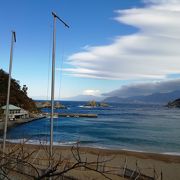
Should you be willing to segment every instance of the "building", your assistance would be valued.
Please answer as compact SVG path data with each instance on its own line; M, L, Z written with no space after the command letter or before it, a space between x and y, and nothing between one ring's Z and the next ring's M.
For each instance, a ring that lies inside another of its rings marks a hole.
M10 104L9 107L9 120L15 120L27 118L29 117L29 112L21 108ZM6 105L0 108L4 111L4 115L6 112Z

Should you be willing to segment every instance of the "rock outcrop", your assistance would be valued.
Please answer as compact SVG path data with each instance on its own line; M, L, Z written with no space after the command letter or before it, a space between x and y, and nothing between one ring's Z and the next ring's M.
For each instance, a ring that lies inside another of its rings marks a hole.
M86 105L85 103L85 107L108 107L110 106L106 103L98 103L95 101L92 101L88 102Z
M180 99L177 99L173 101L168 103L166 106L170 108L180 108Z

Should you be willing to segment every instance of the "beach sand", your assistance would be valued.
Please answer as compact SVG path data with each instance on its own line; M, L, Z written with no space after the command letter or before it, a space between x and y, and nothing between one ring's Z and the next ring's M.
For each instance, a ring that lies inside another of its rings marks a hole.
M86 158L88 163L93 161L96 162L99 154L99 161L108 161L105 163L101 163L97 170L106 171L110 171L110 174L104 174L114 180L119 180L123 179L124 167L131 170L131 174L135 169L142 174L152 177L156 176L156 179L169 180L180 180L180 156L176 155L157 154L153 153L138 152L121 150L111 150L94 148L84 147L80 147L79 152L81 157L85 162ZM41 165L45 163L45 156L47 160L48 146L28 145L27 143L24 148L28 151L38 150L36 154L33 158L33 163ZM83 180L88 179L107 179L100 174L87 170L82 169L84 168L78 168L78 169L70 171L67 175L78 178ZM53 149L55 159L57 159L61 156L65 160L69 161L72 163L74 162L73 157L71 150L71 147L60 146L55 146ZM12 148L19 145L16 144L12 145L12 144L8 146Z

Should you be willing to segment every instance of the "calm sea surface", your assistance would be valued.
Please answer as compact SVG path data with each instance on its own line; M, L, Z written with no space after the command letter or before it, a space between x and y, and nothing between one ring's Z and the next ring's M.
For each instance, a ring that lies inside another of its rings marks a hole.
M76 142L79 141L82 146L116 149L126 149L140 151L180 154L180 109L169 109L165 107L156 105L134 105L114 104L110 104L110 107L106 108L83 108L84 102L62 102L69 108L65 110L56 110L56 112L81 113L89 113L98 114L98 118L66 118L62 117L54 119L54 138L55 144L66 145L71 145ZM30 139L32 143L38 143L40 140L45 141L49 141L49 130L50 122L49 118L46 118L18 126L9 130L7 135L8 139L15 141L25 138L26 139ZM43 111L47 112L50 110L46 109Z

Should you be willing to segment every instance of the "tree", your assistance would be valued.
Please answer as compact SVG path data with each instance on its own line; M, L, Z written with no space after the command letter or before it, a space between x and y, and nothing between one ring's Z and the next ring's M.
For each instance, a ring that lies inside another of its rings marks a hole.
M12 78L11 81L11 87L10 100L10 104L17 105L15 106L20 106L24 109L30 112L38 111L34 101L30 98L28 97L27 92L28 89L26 85L24 85L24 88L20 86L20 82L17 80ZM0 107L5 105L6 103L7 94L8 80L9 75L4 71L1 68L0 71Z
M0 108L0 120L3 116L4 111Z
M32 179L41 180L51 177L54 179L58 178L75 180L76 178L72 176L71 172L74 170L81 170L81 172L86 171L85 173L89 171L92 171L105 178L106 179L112 179L108 175L109 171L107 171L99 167L103 167L104 164L109 161L109 159L105 160L101 160L99 154L96 159L92 161L88 161L86 157L81 157L80 150L78 145L71 148L71 157L64 157L63 154L59 154L58 152L54 152L52 157L49 156L48 149L47 145L42 145L32 149L28 148L25 144L25 142L21 144L8 144L7 152L3 153L0 149L0 178L5 179L20 179Z
M25 85L24 84L22 90L27 96L27 93L28 87Z

